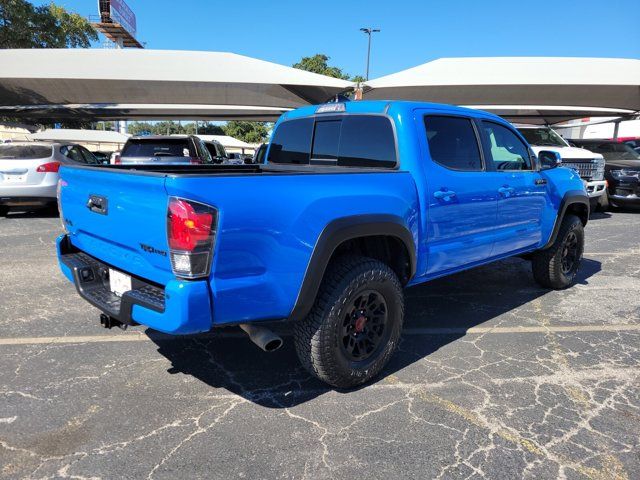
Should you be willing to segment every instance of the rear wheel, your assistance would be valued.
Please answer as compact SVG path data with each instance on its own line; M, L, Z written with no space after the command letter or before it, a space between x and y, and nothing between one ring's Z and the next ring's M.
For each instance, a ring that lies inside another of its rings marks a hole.
M7 215L9 210L8 207L4 206L0 206L0 216L5 216Z
M584 229L581 221L576 215L567 215L563 220L556 239L552 246L547 249L535 253L532 259L532 269L535 280L542 286L554 289L564 289L573 284L581 261L584 248Z
M364 383L378 374L386 364L397 346L401 333L404 310L402 287L395 273L384 263L370 258L355 256L348 256L337 259L327 270L314 305L308 316L295 326L295 346L300 361L307 370L322 381L339 388L348 388Z

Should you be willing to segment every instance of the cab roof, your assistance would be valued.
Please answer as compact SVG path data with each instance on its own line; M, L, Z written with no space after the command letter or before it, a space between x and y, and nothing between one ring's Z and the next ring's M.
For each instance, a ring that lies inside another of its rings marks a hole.
M463 115L496 120L505 121L496 115L491 113L479 110L451 105L426 102L409 101L387 100L360 100L356 101L339 102L344 105L344 110L335 114L352 113L387 114L393 116L400 114L408 114L417 109L431 110L437 112L457 113ZM318 108L335 104L323 104L303 107L285 113L281 116L280 121L316 115L320 116L325 115L330 115L330 112L324 113L317 113Z

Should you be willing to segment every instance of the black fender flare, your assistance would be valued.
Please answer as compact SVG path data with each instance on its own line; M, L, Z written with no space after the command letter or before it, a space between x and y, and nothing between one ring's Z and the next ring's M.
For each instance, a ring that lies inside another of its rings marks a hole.
M339 218L332 221L325 226L316 243L307 267L304 278L293 309L288 320L300 320L306 317L314 303L328 264L337 247L345 241L357 238L375 236L391 236L396 238L404 244L409 255L410 271L409 279L416 273L416 246L412 234L401 217L384 214L373 214L371 215L358 215Z
M541 249L543 250L552 246L556 239L561 225L566 213L570 206L580 204L578 205L583 205L587 212L586 217L583 221L583 224L586 225L590 214L590 203L589 198L584 191L578 190L570 190L565 193L561 201L551 235L548 241Z

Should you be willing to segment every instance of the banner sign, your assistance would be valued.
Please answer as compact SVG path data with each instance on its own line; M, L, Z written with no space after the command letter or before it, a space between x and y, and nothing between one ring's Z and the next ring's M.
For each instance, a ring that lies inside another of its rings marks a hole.
M127 4L122 0L110 0L110 11L111 19L116 22L121 24L132 36L135 36L137 27L136 22L136 16Z

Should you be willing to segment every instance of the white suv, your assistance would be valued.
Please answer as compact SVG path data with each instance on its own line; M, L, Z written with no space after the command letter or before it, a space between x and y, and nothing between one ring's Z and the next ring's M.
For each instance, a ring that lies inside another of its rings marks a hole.
M558 152L562 160L562 165L577 170L584 183L589 196L592 208L596 206L601 198L606 192L606 182L604 178L604 172L605 160L601 154L591 152L587 150L570 146L559 134L549 127L545 126L517 125L519 131L529 143L537 156L542 150Z

